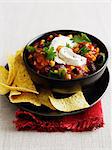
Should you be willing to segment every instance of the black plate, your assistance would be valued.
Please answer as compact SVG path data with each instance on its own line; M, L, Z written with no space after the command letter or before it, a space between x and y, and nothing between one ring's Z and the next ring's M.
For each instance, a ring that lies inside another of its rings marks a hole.
M93 84L95 85L88 86L85 90L84 88L82 89L85 97L88 102L90 105L89 109L91 107L98 102L105 91L108 85L109 81L109 72L107 67L104 73L99 80L95 83ZM53 111L46 107L45 106L37 107L29 103L20 103L15 105L18 106L18 107L23 109L24 110L34 113L40 116L52 117L56 117L70 115L80 113L80 112L85 110L89 108L78 110L79 111L67 112L68 113L59 111Z

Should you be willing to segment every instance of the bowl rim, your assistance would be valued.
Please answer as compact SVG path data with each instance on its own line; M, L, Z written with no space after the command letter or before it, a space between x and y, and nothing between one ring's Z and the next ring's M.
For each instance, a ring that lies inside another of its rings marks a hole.
M64 29L62 30L55 30L39 34L39 35L35 37L27 43L25 47L24 48L23 55L23 59L27 68L31 70L29 71L31 71L36 75L37 75L42 78L54 81L68 82L73 81L78 81L83 80L88 78L92 78L91 77L96 75L97 74L104 68L107 63L108 59L108 52L107 48L103 42L94 36L86 32L76 30L72 30ZM94 38L102 44L105 48L107 52L107 56L105 62L102 67L95 72L87 76L80 78L72 79L68 80L62 79L57 79L43 75L39 73L38 73L28 64L27 59L25 55L27 50L26 51L26 46L30 45L31 44L36 41L36 40L40 38L44 35L53 33L54 31L54 33L57 32L66 32L64 31L69 32L74 32L83 33L88 35Z

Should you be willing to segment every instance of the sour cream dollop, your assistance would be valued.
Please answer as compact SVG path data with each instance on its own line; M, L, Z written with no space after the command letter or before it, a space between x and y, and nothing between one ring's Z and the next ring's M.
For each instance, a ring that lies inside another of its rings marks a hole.
M87 59L84 57L73 52L72 49L65 47L61 48L61 50L59 52L59 56L65 63L65 64L69 65L78 66L82 66L86 64Z
M55 37L52 41L50 47L54 47L54 50L56 50L58 46L64 46L65 47L68 43L71 48L72 48L76 46L78 44L74 42L70 39L70 37L65 36L61 36L59 37Z
M59 37L55 37L52 41L50 47L54 47L54 51L56 52L55 62L59 63L57 64L62 64L66 65L65 64L69 65L78 66L82 66L86 64L87 60L86 58L78 54L74 53L72 49L70 49L74 47L78 44L76 43L71 40L70 39L69 37L65 36L61 36ZM57 52L57 48L60 46L62 46L62 48L58 51ZM71 48L66 47L66 46L68 43Z

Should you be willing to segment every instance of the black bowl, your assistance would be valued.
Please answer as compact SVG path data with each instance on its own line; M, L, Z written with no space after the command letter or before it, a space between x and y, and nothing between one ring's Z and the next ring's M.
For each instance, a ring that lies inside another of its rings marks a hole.
M45 76L41 74L36 73L36 72L32 67L32 66L28 60L28 52L26 48L27 47L25 47L23 55L24 62L28 71L31 76L31 78L33 81L35 85L39 84L43 87L45 88L49 88L55 91L61 92L64 93L73 93L75 87L78 85L85 87L96 82L102 75L104 72L105 71L108 57L108 53L107 49L103 43L100 40L93 36L87 33L81 31L67 30L56 30L58 31L53 31L46 33L40 35L35 38L29 42L26 46L28 45L32 45L36 42L40 41L41 39L45 39L50 35L54 33L65 35L72 34L77 34L84 33L91 39L92 43L95 43L100 48L101 52L105 53L106 58L104 63L102 67L95 72L94 73L82 78L69 80L60 79L56 79Z

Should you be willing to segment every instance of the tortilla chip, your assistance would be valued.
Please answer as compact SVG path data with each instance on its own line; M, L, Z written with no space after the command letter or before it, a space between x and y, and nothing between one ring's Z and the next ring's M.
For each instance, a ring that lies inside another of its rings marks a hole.
M10 96L16 96L21 95L22 92L18 91L14 90L16 91L10 91Z
M41 90L41 92L37 95L36 95L32 93L27 92L25 91L26 93L18 91L11 91L9 97L9 98L12 103L16 103L27 102L31 103L37 106L40 106L42 104L48 107L53 110L56 110L52 105L49 99L49 97L51 94L51 92L47 90Z
M8 60L9 74L7 80L7 84L10 85L11 85L11 84L13 81L15 77L14 65L15 59L15 55L14 57L13 55L9 57Z
M42 89L37 96L33 96L36 94L33 95L33 93L28 93L27 91L27 94L22 93L24 92L15 91L11 91L9 97L10 101L13 103L28 102L29 102L37 106L41 106L38 104L42 104L53 110L56 110L51 103L49 99L49 97L51 94L51 92L47 90ZM34 99L34 100L31 99L35 98ZM29 95L29 99L28 97Z
M40 103L36 94L32 93L25 92L24 94L24 92L12 91L11 91L9 96L10 102L15 103L29 102L30 103L35 105L36 106L41 106L41 103Z
M9 72L2 66L0 66L0 94L3 95L8 93L9 91L10 90L1 85L2 84L6 84L7 82L7 80Z
M22 54L23 56L23 50L21 51L17 51L16 56L10 56L8 60L9 69L9 73L4 67L1 67L0 73L1 72L0 76L1 74L0 87L1 90L0 94L7 94L10 90L14 90L26 92L31 92L37 94L38 94L38 93L28 73L24 64Z
M12 91L18 90L16 91L27 92L38 94L39 93L35 90L31 90L27 88L21 87L9 86L6 84L0 83L0 89L1 87L8 90L9 91L14 90Z
M8 77L7 82L8 85L11 85L14 80L15 77L18 71L18 69L20 65L23 61L22 58L23 53L23 49L21 50L19 50L17 51L15 56L13 55L8 58L9 73Z
M40 101L40 103L44 105L53 110L56 110L53 106L50 101L49 96L52 95L51 91L49 90L42 89L37 96L39 101Z
M13 86L21 87L36 91L36 89L31 79L29 74L28 73L24 64L22 55L17 55L15 62L17 64L16 67L18 64L18 71L13 83Z
M18 50L16 53L15 57L14 68L15 74L17 74L19 66L23 63L23 50Z
M51 103L57 110L65 112L69 112L73 111L78 110L89 107L89 105L86 100L82 92L80 91L79 91L75 94L74 94L71 96L67 98L57 99L52 96L53 97L49 96Z
M23 56L23 54L24 48L19 49L21 50L17 50L16 55L16 56L20 55Z
M21 51L17 51L16 55L14 58L13 56L9 57L9 64L8 62L9 68L9 74L7 82L9 86L12 82L12 87L5 86L8 88L12 90L17 90L21 91L23 90L25 92L32 92L38 94L38 93L28 73L24 64L22 55L24 54L22 52L24 51L19 50Z

